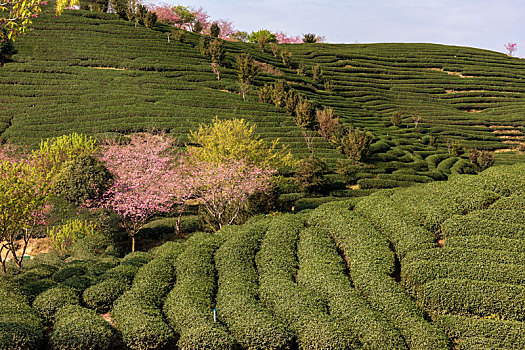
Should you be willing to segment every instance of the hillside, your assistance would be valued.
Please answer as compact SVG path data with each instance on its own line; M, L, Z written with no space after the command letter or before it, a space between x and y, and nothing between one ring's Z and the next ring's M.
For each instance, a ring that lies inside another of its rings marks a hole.
M134 252L121 259L107 256L104 261L73 258L62 260L55 254L42 255L30 260L22 274L0 276L0 293L5 307L0 312L0 319L17 323L17 329L0 322L5 331L0 346L12 341L37 349L42 344L44 329L42 319L53 326L50 341L55 348L87 347L109 349L117 332L93 312L104 313L110 310L113 323L128 349L178 348L182 350L199 349L414 349L424 350L467 349L523 349L525 345L525 277L523 272L524 250L524 203L525 165L492 167L478 175L462 175L448 181L378 192L368 197L326 204L310 212L254 218L242 226L228 226L214 234L196 233L184 242L169 242L149 252Z
M523 155L504 152L520 145L525 137L523 117L525 110L525 61L494 52L470 48L427 44L358 44L350 45L318 44L280 45L293 53L294 69L287 68L269 49L264 54L254 44L225 42L226 59L219 82L213 74L208 59L198 52L198 35L186 32L183 43L167 38L168 27L159 24L153 31L116 18L112 15L80 11L68 11L56 19L49 13L38 18L30 35L17 42L18 54L0 70L0 130L2 139L19 144L34 145L44 138L74 131L99 135L165 128L184 143L188 131L216 116L223 118L241 117L257 124L259 133L266 138L280 138L298 158L310 153L303 135L283 109L258 101L257 89L266 83L283 80L298 91L323 106L332 107L342 122L370 130L377 138L367 162L371 165L356 176L365 180L362 187L387 187L446 178L450 173L462 173L469 161L450 155L446 146L458 139L465 149L476 148L497 150L497 164L523 161ZM260 73L245 103L239 95L234 66L236 54L248 51L272 73ZM316 135L313 139L313 151L333 167L342 156L325 140ZM330 91L311 77L312 66L321 63L324 79L331 82ZM401 118L400 126L392 126L391 119L398 112ZM303 63L307 76L299 75L295 69ZM381 181L367 181L383 173ZM407 179L406 174L424 177ZM433 145L432 137L437 137L437 143Z

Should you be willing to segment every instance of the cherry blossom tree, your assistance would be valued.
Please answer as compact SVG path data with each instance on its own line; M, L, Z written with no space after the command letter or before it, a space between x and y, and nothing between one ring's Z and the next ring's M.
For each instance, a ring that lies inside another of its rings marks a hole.
M104 195L99 205L113 210L123 218L122 222L132 241L132 251L135 251L135 237L140 228L155 214L168 212L176 203L183 204L192 195L191 186L186 186L193 179L182 176L189 171L179 166L185 164L180 154L173 154L174 140L162 135L140 134L131 135L129 144L120 144L110 140L103 149L101 159L115 176L114 184Z
M518 48L516 43L508 43L504 45L508 53L508 55L512 57L514 53L515 52L516 52Z
M243 160L233 160L223 163L216 163L194 162L194 168L193 178L198 179L195 193L195 197L204 207L211 216L219 229L225 226L233 223L248 200L253 194L266 191L271 187L271 177L277 171L267 167L262 167L247 163Z
M275 35L278 42L282 44L295 44L302 43L302 40L300 36L294 36L296 37L289 36L283 32L282 31L280 32L276 32Z

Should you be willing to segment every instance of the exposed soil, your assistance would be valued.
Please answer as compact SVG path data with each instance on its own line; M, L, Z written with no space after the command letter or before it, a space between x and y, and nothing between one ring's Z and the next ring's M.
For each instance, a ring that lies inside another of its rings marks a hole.
M259 68L262 72L279 76L283 76L283 72L277 68L269 64L257 61L254 61L255 65L259 67Z
M109 70L113 70L124 71L128 69L123 68L107 67L88 67L94 69Z
M427 68L427 70L436 71L444 72L448 74L449 75L454 75L463 78L475 78L475 76L471 76L463 75L462 73L458 72L445 71L443 68Z
M100 314L101 317L110 324L115 327L115 324L111 316L111 314L109 311L108 313L102 314Z
M483 110L471 109L466 111L468 113L479 113L483 112Z
M354 190L358 190L360 189L360 185L359 184L355 184L357 185L348 186L348 188Z
M48 253L53 249L50 242L49 237L43 238L32 238L29 242L25 254L32 256L43 253ZM16 242L16 246L20 248L17 249L17 255L22 255L22 245L23 241L21 240ZM3 260L8 252L2 251L2 258Z
M444 242L445 242L444 238L439 238L441 239L438 239L437 243L437 247L442 248L444 246Z

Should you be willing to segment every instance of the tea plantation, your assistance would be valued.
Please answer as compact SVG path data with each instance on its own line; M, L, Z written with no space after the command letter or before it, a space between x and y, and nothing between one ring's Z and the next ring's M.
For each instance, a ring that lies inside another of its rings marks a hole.
M293 53L291 65L285 65L279 55L274 56L268 46L264 53L254 44L224 41L225 56L218 81L208 59L199 52L199 35L186 31L181 42L173 38L168 42L169 27L159 24L152 30L118 19L114 15L85 11L68 11L57 19L47 12L36 20L31 34L17 41L18 54L0 70L0 131L2 140L25 145L35 145L43 138L78 132L99 136L164 128L183 143L189 131L217 116L221 118L243 118L256 124L258 133L268 139L280 138L298 158L311 154L301 130L283 108L259 102L257 91L265 84L282 81L318 105L333 108L341 123L369 130L375 137L366 166L355 174L353 179L362 189L394 187L445 179L451 174L471 172L466 154L470 148L496 150L496 164L509 164L524 160L523 155L507 151L521 147L525 138L523 116L525 109L524 61L499 53L470 48L427 44L283 44L278 46ZM238 92L235 59L239 53L250 53L263 67L244 102ZM333 169L343 156L312 129L310 149ZM450 151L454 141L466 151L463 155ZM312 69L318 64L322 73L314 78Z
M214 234L196 233L184 242L169 242L148 252L135 252L123 257L94 260L62 259L52 253L35 256L19 274L9 274L1 276L0 349L40 349L47 342L55 349L111 349L115 345L131 349L422 349L523 349L525 345L525 230L523 226L525 215L525 165L494 167L477 175L457 175L448 181L417 185L409 189L382 190L367 197L325 204L314 210L268 217L254 217L244 226L228 226ZM98 315L109 312L109 323Z

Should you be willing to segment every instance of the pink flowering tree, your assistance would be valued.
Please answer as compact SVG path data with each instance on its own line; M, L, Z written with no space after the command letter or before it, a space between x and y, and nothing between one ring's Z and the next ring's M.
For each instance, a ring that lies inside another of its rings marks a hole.
M508 55L512 57L515 52L516 52L518 48L516 43L508 43L504 45L504 46L508 53Z
M132 251L135 251L135 236L142 226L155 214L169 212L175 204L184 204L192 195L191 187L186 186L191 183L185 175L188 171L178 165L187 164L181 160L182 155L173 153L174 140L162 135L140 134L132 135L128 144L121 144L109 141L103 149L101 159L115 176L114 184L103 196L100 206L113 210L122 217L122 222L132 241Z
M233 160L223 163L215 163L197 162L193 163L195 171L194 178L198 179L195 191L195 196L211 216L219 229L225 226L233 223L248 200L253 194L266 191L271 187L271 178L275 171L274 169L250 164L243 160Z
M277 41L282 44L297 44L302 43L302 38L299 36L294 36L296 37L289 36L283 32L281 32L283 31L275 33L275 34Z

